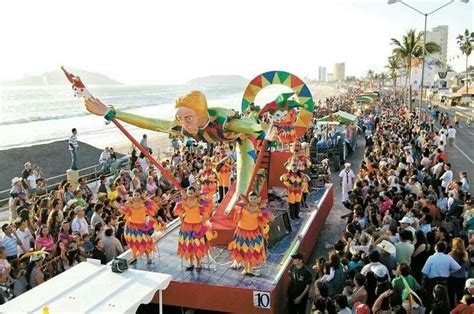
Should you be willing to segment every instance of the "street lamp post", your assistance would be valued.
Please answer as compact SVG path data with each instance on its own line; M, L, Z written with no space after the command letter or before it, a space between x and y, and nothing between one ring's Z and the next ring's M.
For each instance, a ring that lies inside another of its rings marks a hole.
M401 0L388 0L388 4L393 4L398 2L404 5L420 14L424 16L424 33L423 46L422 69L421 79L420 92L419 115L419 119L421 122L421 112L423 95L424 79L425 60L426 52L426 40L427 24L427 20L428 16L451 4L456 1L452 0L436 9L428 13L424 13ZM467 3L470 1L468 0L460 0L460 2ZM411 94L409 98L411 102L411 100ZM411 82L409 82L410 86L411 87ZM410 93L412 92L410 88ZM410 104L410 109L411 107L411 103Z

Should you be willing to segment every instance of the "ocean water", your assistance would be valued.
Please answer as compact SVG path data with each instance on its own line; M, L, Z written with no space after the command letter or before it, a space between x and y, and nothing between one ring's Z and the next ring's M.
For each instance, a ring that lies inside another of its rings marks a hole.
M71 88L67 86L10 87L0 86L0 150L49 142L68 138L73 127L78 128L78 139L82 141L98 147L115 144L123 142L123 135L112 125L105 125L104 120L87 112L83 105L83 100L74 97ZM154 86L94 86L88 87L93 95L101 99L104 103L113 105L119 109L146 116L159 117L163 119L172 119L174 115L174 103L175 99L194 89L202 90L206 95L210 106L218 106L239 110L241 99L245 86L203 86L181 85L158 85ZM132 126L127 126L133 135L141 138L141 134L152 131L144 131Z
M70 87L66 86L46 86L30 87L16 86L12 87L0 86L0 150L46 143L69 138L72 128L78 128L78 140L100 148L109 145L116 145L124 142L125 138L112 124L106 125L103 119L88 113L84 107L82 99L75 98ZM213 85L209 86L181 85L149 85L145 86L88 86L89 91L105 103L125 111L146 116L158 117L162 119L174 119L174 100L192 90L200 90L206 95L209 107L220 107L231 108L239 111L243 93L246 86ZM256 104L262 104L271 101L281 92L286 92L289 88L282 86L268 86L257 96ZM153 132L143 130L130 125L126 125L130 133L140 140L142 134Z
M69 86L46 86L30 87L16 86L12 87L0 86L0 150L46 143L54 141L68 139L72 128L78 128L78 140L100 148L125 142L125 137L113 124L105 125L104 119L88 113L84 107L83 100L73 96L73 92ZM175 113L174 104L175 99L193 90L199 90L205 93L210 107L221 107L230 108L240 111L240 106L245 86L230 86L164 85L147 85L145 86L87 86L91 93L105 103L125 111L145 116L156 117L163 119L173 119ZM288 87L280 85L273 85L265 88L258 94L255 103L261 106L275 99L279 93L291 91ZM316 102L326 96L332 96L337 93L337 89L330 87L316 87L313 96ZM140 139L143 133L153 133L130 125L126 125L127 129L135 138Z

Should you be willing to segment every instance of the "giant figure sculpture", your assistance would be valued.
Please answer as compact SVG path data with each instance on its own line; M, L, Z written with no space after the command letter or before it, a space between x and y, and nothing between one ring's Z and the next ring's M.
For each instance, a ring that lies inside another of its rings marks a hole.
M139 127L165 133L181 134L207 143L234 141L238 143L237 148L237 184L233 200L229 203L228 212L240 194L246 194L252 178L256 175L255 164L257 157L256 144L259 139L264 139L267 133L271 133L267 124L261 123L258 115L252 115L244 116L231 109L221 108L209 108L204 94L199 91L192 91L176 100L176 110L175 119L170 121L151 117L141 116L121 111L111 106L107 106L97 98L93 97L79 78L63 69L77 95L84 98L86 108L89 112L104 117L108 121L120 120ZM311 121L314 104L310 91L303 81L294 75L283 71L272 71L261 74L252 80L245 91L242 103L242 112L252 105L258 92L265 87L274 84L286 85L295 92L280 95L275 102L276 106L271 103L264 110L272 114L284 112L290 110L291 117L296 114L295 108L298 108L297 118L291 118L296 120L290 139L302 136ZM298 101L288 99L294 93ZM285 141L289 139L286 135ZM283 115L287 116L288 112Z

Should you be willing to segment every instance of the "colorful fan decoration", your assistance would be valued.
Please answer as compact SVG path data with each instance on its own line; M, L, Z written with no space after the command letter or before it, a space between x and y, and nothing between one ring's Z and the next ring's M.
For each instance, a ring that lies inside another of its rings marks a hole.
M249 105L254 103L256 97L261 90L270 85L283 85L291 88L297 97L298 103L302 105L299 111L298 119L295 124L295 129L298 137L303 136L311 122L314 109L314 101L311 93L307 85L297 76L284 71L270 71L261 74L253 79L251 80L244 93L242 101L242 113L246 110Z

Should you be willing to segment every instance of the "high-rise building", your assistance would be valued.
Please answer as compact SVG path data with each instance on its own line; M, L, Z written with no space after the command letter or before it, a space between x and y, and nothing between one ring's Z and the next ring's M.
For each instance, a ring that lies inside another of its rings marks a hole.
M333 68L333 75L334 75L333 79L336 81L344 81L345 79L345 63L343 62L341 63L336 63Z
M319 82L326 82L326 67L324 67L320 66L319 69L319 74L318 79L319 77Z
M448 36L448 25L442 25L434 28L426 33L426 38L427 42L435 42L441 47L441 51L437 53L431 54L432 57L438 60L442 63L440 69L445 69L447 61Z
M333 82L335 81L334 76L334 74L332 73L327 73L327 81L329 82Z

